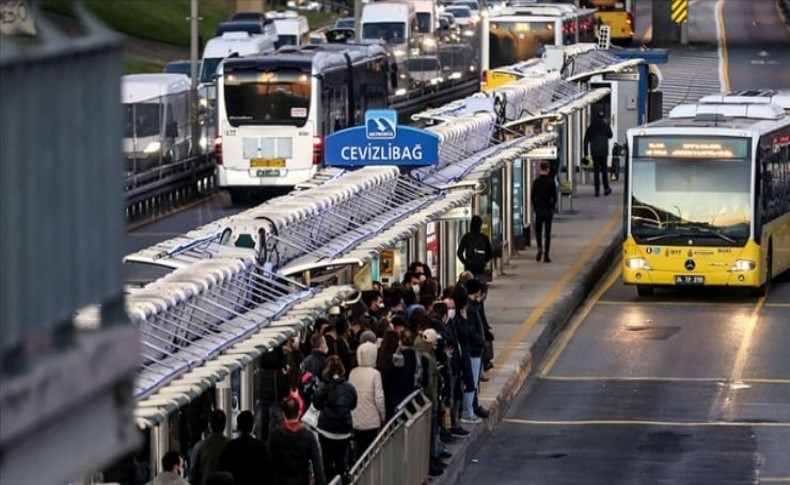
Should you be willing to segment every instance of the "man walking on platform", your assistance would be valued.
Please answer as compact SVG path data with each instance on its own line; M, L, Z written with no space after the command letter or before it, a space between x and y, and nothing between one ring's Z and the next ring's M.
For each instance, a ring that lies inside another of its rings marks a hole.
M531 200L535 216L535 234L538 251L536 257L536 261L550 262L551 230L554 210L557 200L557 190L554 178L549 175L550 166L548 161L542 161L539 166L540 174L533 182L531 192ZM545 241L543 236L545 228Z
M603 111L599 111L586 131L584 137L583 149L585 159L590 154L593 161L595 197L600 196L600 183L602 178L604 189L604 195L608 196L611 192L609 184L607 165L607 158L609 154L608 140L614 136L610 126L607 122Z

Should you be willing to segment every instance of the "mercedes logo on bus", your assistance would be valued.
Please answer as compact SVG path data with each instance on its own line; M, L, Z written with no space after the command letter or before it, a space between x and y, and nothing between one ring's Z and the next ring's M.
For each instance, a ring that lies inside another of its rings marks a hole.
M694 261L690 259L689 259L685 261L684 266L687 271L692 271L695 269L695 265L696 266Z

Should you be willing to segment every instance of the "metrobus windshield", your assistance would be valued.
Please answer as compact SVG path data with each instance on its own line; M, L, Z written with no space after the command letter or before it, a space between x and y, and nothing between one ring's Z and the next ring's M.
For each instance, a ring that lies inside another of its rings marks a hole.
M489 62L488 69L494 69L510 65L541 56L545 46L555 44L554 23L543 21L505 21L492 19L490 23L489 36Z
M672 138L657 142L637 139L630 177L631 183L631 234L638 244L710 246L744 246L749 236L752 208L750 195L751 181L751 165L748 153L748 140L740 139L723 143L719 140L695 138L692 143Z
M225 75L223 92L228 122L233 126L250 125L283 125L304 126L307 120L310 105L311 89L311 77L309 73L297 68L279 68L275 66L270 70L256 66L248 70L236 70Z

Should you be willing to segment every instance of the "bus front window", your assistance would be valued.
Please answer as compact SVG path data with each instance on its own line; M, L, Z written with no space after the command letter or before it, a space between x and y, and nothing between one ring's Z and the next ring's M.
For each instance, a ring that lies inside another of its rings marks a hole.
M224 96L227 119L232 126L251 125L281 125L304 126L307 120L310 105L311 89L311 77L309 73L298 69L284 68L269 70L236 70L231 73L226 73L224 81Z
M632 167L631 220L631 233L637 243L644 244L711 246L744 246L749 236L752 207L750 200L750 164L745 160L712 160L660 159L639 158L634 160Z
M531 59L542 55L545 45L555 45L554 23L548 22L508 22L492 20L490 24L489 37L489 69L495 69Z

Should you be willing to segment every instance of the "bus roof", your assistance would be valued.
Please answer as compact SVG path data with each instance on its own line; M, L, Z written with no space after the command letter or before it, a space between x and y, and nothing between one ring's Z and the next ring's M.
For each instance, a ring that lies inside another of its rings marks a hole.
M223 69L225 73L238 69L248 69L260 65L267 65L278 64L302 68L303 69L311 69L311 73L318 74L326 70L340 66L347 66L347 61L342 52L336 52L314 49L306 49L304 50L291 50L259 55L236 58L232 58L225 61Z
M690 134L689 129L698 128L703 128L713 133L732 135L748 131L754 134L763 134L790 125L790 118L781 106L774 104L743 103L745 104L724 103L699 102L700 103L679 105L672 109L668 117L655 121L643 127L636 127L629 130L629 134L638 134L647 129L653 130L657 134Z
M122 79L122 103L136 103L150 101L161 96L186 92L190 90L190 79L185 75L181 74L159 73L152 73L148 74L136 74L124 75Z
M367 3L363 9L360 23L387 22L407 22L414 9L413 5L407 3L385 2Z

